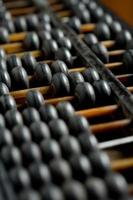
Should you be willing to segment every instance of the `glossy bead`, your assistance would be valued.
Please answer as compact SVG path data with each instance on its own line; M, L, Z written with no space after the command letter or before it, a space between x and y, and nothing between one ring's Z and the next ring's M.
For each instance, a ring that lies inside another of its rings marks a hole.
M57 107L56 107L59 114L60 118L64 119L66 122L69 118L69 117L74 115L75 113L75 111L71 103L69 102L64 102L66 101L62 102L61 102L57 104Z
M9 94L9 90L6 84L5 84L1 82L0 83L0 96L7 95Z
M51 121L50 120L49 127L51 132L51 136L57 140L59 140L62 136L66 136L70 133L69 132L68 128L65 122L61 119L55 119Z
M6 61L4 58L0 58L0 70L5 70L6 71L7 70L7 66Z
M66 37L62 37L57 40L60 47L62 47L66 48L70 50L72 48L72 44L69 38Z
M50 58L51 57L55 57L56 52L58 49L58 45L56 41L51 39L52 40L47 40L43 41L42 51L43 51L45 57Z
M7 60L7 68L9 72L11 72L13 68L18 67L22 67L21 59L15 55L12 55L8 57Z
M100 20L101 21L107 24L107 25L111 25L113 22L113 16L112 18L111 14L107 13L106 12Z
M85 70L82 72L82 74L86 82L93 83L95 81L100 80L100 76L96 69L92 68L89 68Z
M39 13L38 16L39 21L47 23L50 23L50 19L51 21L50 16L48 13L42 11L42 12Z
M98 38L98 39L102 41L107 40L109 40L111 36L110 30L107 24L103 22L99 22L96 26L96 27L94 31L94 32Z
M85 185L86 185L87 192L88 196L88 199L103 200L109 199L108 198L108 193L106 185L104 181L105 180L103 180L99 178L91 177L93 178L88 178L88 180L87 180Z
M52 77L52 73L50 68L48 64L43 63L39 63L36 65L35 72L35 77L38 82L44 85L49 85L51 83Z
M75 30L78 34L80 31L81 22L80 19L77 17L71 17L71 18L68 22L68 24L73 30L74 28L74 32Z
M10 131L9 130L5 128L5 123L4 119L2 115L0 115L0 119L4 121L2 122L1 120L0 131L1 134L0 139L0 150L3 148L1 147L10 146L14 143L13 142L12 135Z
M40 121L40 117L39 113L35 108L29 107L27 108L25 108L22 113L23 115L24 120L25 122L28 126L34 122L39 121Z
M15 101L13 97L9 95L4 95L0 97L0 103L1 113L5 113L7 111L12 109L16 109L17 106Z
M85 8L82 12L82 9L81 12L78 13L78 16L80 20L84 23L89 23L91 20L90 12Z
M36 107L34 108L39 109L44 103L44 99L42 94L38 91L31 90L29 91L28 92L26 96L26 101L28 105L28 106L32 107Z
M44 160L44 162L49 162L54 159L56 158L60 158L61 156L61 152L59 144L54 140L52 139L46 139L42 141L40 145L41 150L42 152L42 156Z
M8 43L9 41L9 37L8 30L6 28L2 27L0 27L0 35L1 35L0 39L0 43L3 44L4 43Z
M69 181L64 184L63 186L63 190L65 195L65 199L68 200L87 200L87 194L85 189L82 184L77 181L76 181L72 180L74 181Z
M123 63L124 65L127 69L128 70L132 72L133 70L133 66L132 68L133 64L133 49L130 49L126 51L125 52L123 55Z
M53 74L55 74L59 72L61 72L67 75L68 75L68 68L66 64L62 61L61 60L57 60L53 62L52 63L50 67L52 71Z
M68 75L69 78L71 89L74 90L76 86L80 83L84 82L84 78L80 72L73 72L69 73L69 77Z
M53 38L57 40L61 39L59 38L64 38L64 34L62 30L58 28L54 29L53 28L52 34Z
M122 28L121 24L117 21L113 21L110 25L111 34L113 38L116 38L117 34L118 36L119 34L122 30Z
M61 189L56 186L52 184L48 186L43 188L42 191L42 200L64 200L64 197L62 192Z
M51 122L50 121L58 118L58 114L55 107L54 106L50 104L45 104L47 105L42 106L39 110L42 121L46 122L47 123Z
M78 141L75 137L71 136L65 136L61 138L60 143L62 154L65 159L69 159L74 155L80 155L81 151L80 145Z
M16 110L13 109L11 110L10 110L5 113L5 117L7 126L11 129L15 126L18 125L22 125L23 123L23 119L21 113L15 109Z
M13 85L14 88L17 89L25 89L29 88L29 80L28 75L26 71L23 67L18 67L20 66L13 68L11 72L12 79Z
M91 152L93 153L89 154L89 159L90 159L93 170L94 175L100 177L105 177L107 173L109 173L111 169L109 168L111 167L109 158L107 154L103 152L98 151L94 151L96 152Z
M5 49L0 48L0 58L1 58L5 59L6 55L6 54L4 50Z
M39 163L34 163L30 165L29 169L31 180L33 184L34 187L37 188L41 187L42 185L44 186L50 183L51 181L51 174L48 167L44 164L41 162Z
M38 193L35 191L31 189L27 189L29 190L23 190L20 194L19 196L21 197L18 199L23 200L41 200L41 198L39 194L40 193Z
M4 20L4 25L10 34L13 34L15 31L15 27L13 21L14 20L6 20L5 22Z
M34 71L37 64L36 60L32 55L31 53L25 53L23 57L21 58L23 66L27 72L28 74L32 74Z
M45 30L39 30L38 33L39 39L41 44L44 40L51 40L52 37L50 32Z
M85 132L79 135L78 140L79 138L79 142L81 146L82 150L83 153L87 155L91 153L92 152L93 152L98 149L98 142L95 136L93 135L88 131L89 132Z
M21 16L22 17L19 17L15 18L14 24L15 26L15 30L18 32L23 32L27 31L27 27L28 29L27 25L26 20L25 18Z
M70 85L69 80L65 74L61 72L59 73L57 73L53 75L52 81L52 85L53 91L55 95L62 95L60 96L66 95L70 93Z
M33 143L29 142L24 144L23 144L21 149L23 158L24 165L28 166L30 164L34 162L40 162L41 160L41 154L40 149L37 144L32 142Z
M107 63L109 62L109 57L107 48L101 43L98 43L91 46L92 51L96 54L96 56L100 59L101 59L102 62Z
M37 28L37 30L40 30L38 31L43 30L50 32L52 28L50 23L40 22Z
M88 46L92 46L94 44L98 43L98 40L95 34L91 33L89 33L85 35L84 39L83 39Z
M2 82L9 88L11 88L11 80L9 74L6 70L0 70L0 82Z
M27 127L24 125L17 125L13 128L12 132L15 145L17 145L19 147L23 144L31 141L31 134L28 128L29 127Z
M31 14L27 16L26 17L26 21L28 29L28 30L32 31L36 29L38 25L38 19L36 15L35 14Z
M32 136L33 140L38 143L40 143L43 139L47 139L50 138L50 131L48 125L46 123L39 121L41 122L37 121L39 122L35 122L31 124L30 129Z
M99 21L104 15L104 11L102 7L98 6L97 7L97 8L93 10L92 9L91 16L92 14L92 19L95 21Z
M84 83L80 83L76 86L75 91L75 96L78 102L81 106L85 106L90 107L94 105L96 100L95 92L93 87L90 83L86 82L82 82Z
M133 39L131 34L130 31L126 30L124 30L120 32L116 38L116 46L118 46L120 48L125 48L129 42Z
M35 50L39 49L40 44L38 36L35 32L30 32L32 33L28 33L25 38L24 41L24 45L26 49L31 50Z
M55 54L55 59L58 59L64 61L67 65L68 66L72 66L73 62L73 60L72 56L70 52L67 48L62 47L58 49Z

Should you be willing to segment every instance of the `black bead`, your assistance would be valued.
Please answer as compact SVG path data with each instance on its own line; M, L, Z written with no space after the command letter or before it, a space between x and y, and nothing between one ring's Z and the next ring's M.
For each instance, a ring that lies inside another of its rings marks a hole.
M0 70L0 82L3 82L10 90L11 86L11 80L9 74L6 70Z
M39 21L47 23L50 23L50 19L51 21L50 16L48 13L44 12L40 12L38 15L38 17Z
M77 17L73 17L69 19L71 20L68 21L68 24L73 30L74 28L74 32L75 30L78 34L80 31L81 22L80 19Z
M15 101L13 97L9 95L4 95L0 97L0 103L1 113L5 113L7 111L12 109L16 109L17 106Z
M110 30L107 24L103 22L101 22L97 24L95 29L94 32L98 38L98 39L102 41L107 40L109 40L111 36Z
M29 88L29 80L28 75L26 71L23 67L18 67L20 66L13 68L11 72L13 87L16 89L25 89Z
M28 30L32 31L36 29L38 25L39 24L37 15L33 14L26 16L26 18L27 26Z
M0 35L1 35L0 39L0 43L3 44L4 43L8 43L9 41L9 37L8 30L6 28L2 27L0 27Z
M57 104L57 107L56 107L60 117L66 121L70 118L69 117L74 115L75 113L75 111L71 103L69 102L64 102L66 101L62 102L61 102Z
M62 30L58 28L54 29L53 28L52 34L53 38L57 40L62 39L60 38L64 38L64 34Z
M73 72L69 73L69 74L68 78L69 76L70 85L72 90L75 90L75 87L80 83L84 82L84 78L80 72Z
M54 106L50 104L45 104L47 105L42 106L39 110L41 117L42 121L49 123L50 121L58 118L58 114L55 107Z
M34 71L37 64L36 60L32 55L31 53L25 53L23 57L21 58L23 66L27 72L28 74L32 74Z
M4 58L0 58L0 70L7 70L7 66L6 61Z
M102 7L98 6L97 5L96 9L93 9L91 10L92 20L95 21L95 22L100 20L104 15L104 11Z
M27 31L27 26L26 19L25 18L21 16L22 17L19 17L15 18L14 24L15 26L15 30L18 32L23 32Z
M40 44L38 35L34 32L30 32L32 33L28 33L24 40L24 45L26 49L31 50L35 50L39 49Z
M0 131L1 134L0 139L0 149L1 151L2 147L7 146L11 146L13 143L12 135L10 131L4 127L5 125L4 119L2 115L0 115L0 119L4 121L2 122L1 120Z
M96 152L92 152L89 154L89 158L91 162L93 170L94 175L100 177L104 177L108 174L106 173L109 173L111 169L110 167L111 165L110 166L110 161L108 155L106 153L98 151L94 151Z
M62 47L58 49L55 53L55 59L58 59L64 61L67 65L68 66L72 66L73 62L73 60L72 56L70 52L67 48Z
M64 197L62 192L61 189L60 190L57 186L53 185L49 185L46 187L42 188L42 200L64 200Z
M9 128L10 129L11 129L15 126L18 125L22 125L23 123L23 119L21 113L15 109L14 109L7 111L5 114L6 123Z
M69 132L68 128L65 122L61 119L55 119L51 121L50 120L49 127L51 132L51 136L57 140L61 140L60 139L62 136L66 136L70 133Z
M12 131L14 142L14 143L19 147L23 144L31 141L31 134L28 128L29 127L27 127L24 125L18 125L14 127Z
M101 59L102 62L107 63L109 62L109 57L107 48L101 43L98 43L93 45L92 44L91 48L93 52L97 55L99 59Z
M43 139L47 139L50 138L50 132L49 128L46 123L39 121L41 122L37 121L39 122L35 122L31 124L30 129L32 136L33 140L38 143L40 143Z
M75 97L77 98L78 102L81 106L85 106L90 107L94 105L96 100L95 92L93 87L90 83L86 82L82 82L84 83L80 83L76 86L75 91Z
M110 25L110 27L112 38L116 38L117 34L118 36L119 34L122 30L122 28L121 24L117 21L113 21Z
M44 40L51 40L52 37L50 32L48 31L43 30L39 30L38 33L39 38L40 42L40 44L43 43Z
M70 92L70 85L69 80L65 74L61 72L59 73L54 74L53 78L52 79L52 83L53 91L55 95L59 95L63 96L64 95L68 95Z
M0 96L7 95L9 94L9 90L6 84L5 84L1 82L0 83Z
M105 180L99 179L101 178L97 178L91 177L93 178L88 178L88 180L86 182L86 186L88 197L88 199L103 200L109 199L108 198L108 193L106 185L104 181Z
M42 185L45 186L51 182L51 174L48 167L44 164L41 162L39 163L32 163L34 164L30 165L29 170L32 183L35 188L38 188L42 186Z
M41 147L42 155L42 156L44 160L44 162L49 162L54 159L56 158L60 158L61 156L61 152L59 144L54 140L52 139L46 139L42 141L40 147Z
M23 115L24 120L25 122L28 126L34 122L39 121L40 121L40 117L39 113L35 108L29 107L25 109L24 109L22 113Z
M113 16L112 18L111 14L107 13L105 13L101 19L99 20L103 22L104 22L109 25L111 25L113 22Z
M90 12L85 8L84 10L79 10L78 16L82 23L89 23L91 20Z
M70 180L71 176L72 176L71 169L68 163L68 162L63 159L56 159L50 162L50 169L52 177L53 182L60 185L64 183L65 181Z
M133 69L133 49L130 49L126 51L125 52L123 55L123 63L124 65L127 69L127 71L131 71L132 73Z
M11 72L13 68L18 67L22 67L21 59L15 55L12 55L8 57L7 60L7 68L9 72Z
M76 181L72 180L74 181L69 181L64 184L63 186L63 190L65 195L65 199L68 200L87 200L87 194L85 189L82 184L77 181Z
M0 58L1 58L5 59L6 55L5 51L3 51L5 50L0 48Z
M32 90L28 91L28 92L26 96L26 101L29 107L30 106L31 107L36 107L34 108L38 109L44 104L44 100L43 96L39 91Z
M28 166L30 164L34 162L40 162L41 160L41 154L40 149L37 144L32 142L32 143L30 142L26 142L28 143L23 144L21 149L23 158L24 165Z
M60 47L62 47L66 48L70 50L72 48L72 44L70 39L66 37L62 37L57 40L57 41Z
M36 65L35 72L35 76L38 82L44 85L49 85L51 83L52 77L52 73L50 68L48 64L43 63L39 63Z
M43 43L42 50L44 54L44 55L46 58L55 57L56 52L58 49L58 45L56 41L52 39L50 40L44 40Z
M85 132L81 134L80 134L78 138L79 140L80 146L81 144L82 152L87 155L91 153L92 152L93 152L98 149L98 143L96 137L89 132Z
M50 23L40 22L37 28L37 30L40 30L38 31L43 30L50 32L52 28Z
M20 194L19 196L21 197L18 199L23 200L41 200L41 198L39 194L40 193L38 193L35 191L31 189L27 189L29 190L23 190Z
M13 21L14 20L6 20L5 22L4 20L4 25L10 34L11 34L15 32L15 27Z
M116 38L116 46L120 48L125 48L129 42L133 39L131 34L130 31L126 30L124 30L120 32Z
M76 155L80 155L81 151L80 145L78 141L75 137L71 136L65 136L61 138L60 143L62 154L65 159L69 159L72 157L70 156Z
M53 62L52 61L51 67L50 67L52 71L53 74L55 74L59 72L61 72L67 75L68 75L68 68L66 64L62 61L61 60L57 60Z
M96 69L92 68L89 68L85 70L82 72L84 78L86 82L93 83L95 81L100 80L100 78L99 74Z
M96 36L92 33L89 33L85 35L84 39L85 43L89 46L93 46L91 45L98 43L98 40Z

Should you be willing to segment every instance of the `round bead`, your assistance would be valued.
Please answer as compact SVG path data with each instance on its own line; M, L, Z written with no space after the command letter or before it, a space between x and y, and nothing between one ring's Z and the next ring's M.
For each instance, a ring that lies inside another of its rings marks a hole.
M27 26L26 19L25 18L21 16L22 17L19 17L15 18L14 24L15 26L15 30L18 32L23 32L27 31Z
M16 110L13 109L11 110L10 110L5 113L6 124L11 130L14 126L18 125L22 125L23 123L23 119L21 113L15 109Z
M72 66L73 62L73 60L72 56L70 52L67 48L62 47L58 49L55 54L55 59L58 59L64 61L67 65L68 66Z
M9 37L8 30L6 28L2 27L0 27L0 35L1 35L0 39L0 43L3 44L4 43L8 43L9 41Z
M55 95L66 95L70 93L70 85L69 80L65 74L61 72L59 73L54 74L53 78L52 79L52 85L53 91Z
M117 21L113 21L110 25L110 27L112 38L116 38L117 34L118 36L119 34L122 30L122 28L121 24Z
M98 39L102 41L107 40L109 40L111 36L110 30L107 24L103 22L99 22L96 26L96 27L94 31L94 32L98 38Z
M97 39L96 35L93 34L93 33L89 33L85 35L84 39L85 43L89 46L91 46L97 43L98 43L98 39Z
M56 52L58 49L58 45L56 41L51 39L52 40L47 40L43 41L42 51L43 51L45 57L48 58L55 57Z
M9 72L11 72L13 68L18 67L22 67L21 59L15 55L12 55L8 57L7 60L7 67Z
M58 28L54 29L53 28L52 34L53 38L57 40L62 39L60 38L64 38L64 34L62 30Z
M38 91L31 90L27 93L26 97L26 101L28 105L28 106L35 107L37 109L39 109L44 103L44 99L42 94Z
M6 61L4 58L0 58L0 70L5 70L6 71L7 70L7 66Z
M32 74L34 71L37 64L36 60L32 55L31 53L25 53L23 57L21 58L23 66L27 72L28 74Z
M2 82L9 88L11 88L11 80L9 74L6 70L0 70L0 82Z
M45 104L47 105L42 106L39 110L41 117L42 121L46 122L47 123L51 122L50 121L58 118L58 114L55 107L54 106L50 104Z
M41 148L44 161L45 162L49 162L54 159L56 158L60 158L61 157L61 153L59 145L55 140L51 139L46 139L42 141L40 146Z
M130 31L126 30L124 30L120 32L116 38L116 46L120 48L125 48L129 42L133 39L131 34Z
M50 16L48 13L42 11L42 12L39 13L38 16L39 21L47 23L50 23L50 19L51 21Z
M52 61L51 67L50 67L52 71L53 74L55 74L59 72L61 72L67 75L68 75L68 68L66 64L62 61L61 60L57 60L53 62Z
M107 63L109 62L109 57L107 48L101 43L98 43L91 46L92 51L96 54L99 59L101 59L102 62Z
M93 21L99 21L104 15L104 11L102 7L98 6L97 7L97 8L93 10L92 11L91 13Z
M40 121L40 117L39 113L35 108L29 107L25 109L24 108L22 115L23 113L23 117L25 122L28 126L34 122L39 121Z
M132 68L133 64L133 49L130 49L126 51L125 52L123 56L123 62L124 66L128 69L126 70L133 71L133 66Z
M0 116L2 117L0 117L3 121L3 124L0 125L0 131L1 135L0 138L1 136L0 143L0 149L1 151L2 147L7 146L11 146L13 142L12 135L10 131L3 126L5 126L4 117L3 119L1 114Z
M6 55L6 54L4 50L5 49L0 48L0 58L1 58L5 59Z
M113 19L111 15L112 14L107 13L106 12L100 20L101 21L107 24L107 25L111 25L113 23Z
M76 86L75 91L75 97L77 98L78 102L80 105L90 107L94 105L96 100L95 92L93 86L91 84L87 82L82 82L84 83L80 83Z
M5 121L5 117L1 114L0 115L0 128L5 128L5 123L6 125ZM5 129L0 130L3 131Z
M6 84L5 84L1 82L0 83L0 96L7 95L9 94L9 90Z
M42 189L42 200L64 200L64 197L62 192L58 187L53 185L49 185L49 186L43 188L45 189Z
M100 78L99 74L96 69L92 68L89 68L85 70L82 72L84 78L86 82L93 83L95 81L100 80Z
M39 49L40 44L38 36L35 32L30 32L32 33L28 33L24 40L24 44L25 48L27 48L29 50L35 50Z
M29 189L27 190L23 190L20 194L20 198L18 199L23 200L41 200L41 198L39 194L39 193L36 192L36 191Z
M13 21L14 20L6 20L5 22L4 20L4 25L10 34L13 34L15 31L15 27Z
M39 39L41 44L44 40L51 40L52 37L50 32L45 30L39 30L38 33Z
M31 30L32 31L36 29L39 23L38 24L38 20L37 15L33 14L26 16L26 21L28 29L29 30Z
M65 136L69 134L69 131L67 126L65 122L61 119L55 119L51 121L50 121L49 125L52 137L56 139L57 140L58 140L63 136Z
M69 38L66 37L62 37L57 40L60 47L62 47L66 48L70 50L72 48L72 44Z
M80 83L83 83L84 82L84 78L80 72L72 72L70 73L69 74L69 78L71 89L74 90L76 86Z
M77 17L70 17L72 18L68 21L68 25L73 29L74 29L74 32L75 30L78 34L80 30L81 23L80 19Z
M13 97L9 95L4 95L0 97L0 103L1 113L5 113L7 111L12 109L16 109L17 106L15 101Z
M15 89L25 89L29 88L29 80L28 75L26 71L23 67L18 67L20 66L13 68L11 72L12 79L13 85Z
M50 23L40 22L40 23L37 28L37 30L40 30L38 31L43 30L50 32L52 28Z
M30 129L32 136L33 140L38 143L40 143L43 139L47 139L50 138L50 132L49 128L46 123L39 121L41 122L37 121L39 122L35 122L31 124Z

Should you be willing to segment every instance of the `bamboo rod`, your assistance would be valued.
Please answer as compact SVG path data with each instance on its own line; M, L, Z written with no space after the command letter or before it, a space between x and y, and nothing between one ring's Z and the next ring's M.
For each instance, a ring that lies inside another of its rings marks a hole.
M115 171L119 171L131 168L133 168L133 158L127 158L118 160L112 162L112 169Z

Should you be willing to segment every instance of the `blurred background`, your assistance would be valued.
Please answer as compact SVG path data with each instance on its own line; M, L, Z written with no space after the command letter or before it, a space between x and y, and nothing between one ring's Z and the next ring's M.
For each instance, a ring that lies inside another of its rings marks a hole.
M133 0L102 0L103 4L104 3L110 8L114 11L126 21L131 25L133 26Z

